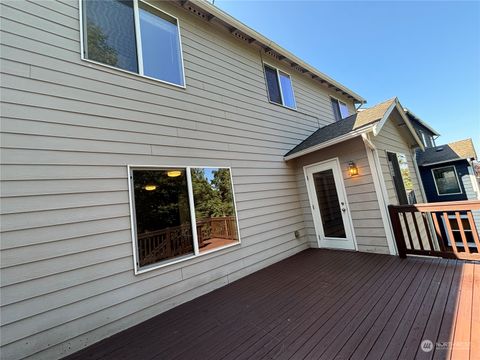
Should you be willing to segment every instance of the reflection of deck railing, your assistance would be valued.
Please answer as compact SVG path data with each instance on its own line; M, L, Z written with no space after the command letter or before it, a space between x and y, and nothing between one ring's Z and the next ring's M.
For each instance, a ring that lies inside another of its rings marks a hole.
M162 259L166 259L192 252L193 248L192 233L190 224L185 224L180 226L167 228L160 230L139 234L137 238L139 261L139 266L144 266L158 261ZM204 219L197 221L197 234L199 246L202 247L205 241L214 238L233 240L238 239L235 216L228 216L226 217L216 217Z
M459 201L455 202L444 202L409 205L389 206L390 216L400 258L408 254L433 256L449 258L457 258L475 260L480 260L480 241L472 210L480 210L480 201Z

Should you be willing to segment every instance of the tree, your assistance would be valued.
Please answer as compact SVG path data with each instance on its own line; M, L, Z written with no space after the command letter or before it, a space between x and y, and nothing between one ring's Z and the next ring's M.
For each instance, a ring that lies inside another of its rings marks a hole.
M92 60L98 61L108 65L116 66L118 62L118 55L116 49L108 45L107 40L108 40L108 36L104 34L101 28L93 23L89 23L87 27L88 40L87 42L88 58Z

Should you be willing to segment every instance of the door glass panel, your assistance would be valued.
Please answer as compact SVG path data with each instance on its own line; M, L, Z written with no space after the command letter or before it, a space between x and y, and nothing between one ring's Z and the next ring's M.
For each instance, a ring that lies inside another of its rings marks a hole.
M321 218L325 237L346 238L346 234L342 217L342 211L339 202L338 194L336 189L333 171L331 169L319 172L313 174L313 178L318 201L320 209Z

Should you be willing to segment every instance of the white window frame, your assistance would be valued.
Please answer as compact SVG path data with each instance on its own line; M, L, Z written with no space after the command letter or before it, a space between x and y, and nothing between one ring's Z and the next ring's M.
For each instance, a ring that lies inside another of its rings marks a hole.
M262 62L265 82L266 86L267 94L268 101L273 104L284 107L285 108L293 110L297 110L296 96L295 93L293 84L293 80L291 74L286 72L271 64L266 62ZM271 101L268 88L268 81L266 76L265 67L266 66L267 66L275 70L277 75L277 80L279 88L282 103L280 104L273 101ZM280 79L280 72L281 72L289 77L291 85L293 97L294 105L294 107L292 107L285 105L284 97Z
M344 119L352 115L350 112L350 110L346 102L334 96L330 95L330 100L335 99L340 105L340 103L344 104L348 111L348 116L345 117L338 120L336 118L335 121L339 121ZM341 112L339 107L339 113L341 117ZM333 107L333 102L331 101L330 102ZM334 115L335 117L335 112Z
M133 0L134 21L137 56L138 73L113 66L89 59L85 57L84 38L86 32L83 17L83 10L84 0L79 0L79 11L80 33L80 44L81 60L90 63L108 68L128 74L137 76L154 81L184 89L186 89L185 67L184 64L183 52L180 23L179 19L175 16L143 0ZM181 60L183 85L170 82L149 76L144 74L143 63L143 59L141 37L140 29L139 8L138 3L140 2L176 20L177 24L180 56Z
M132 242L134 275L137 275L154 270L179 263L196 258L241 245L241 240L240 231L234 186L232 168L227 166L189 166L181 165L177 166L171 165L127 165L130 215L131 235ZM185 255L177 258L161 260L160 262L153 264L141 267L139 265L138 247L136 225L135 202L133 183L133 170L141 170L170 169L185 169L187 178L187 187L189 200L194 252L192 255ZM194 203L193 185L191 179L191 168L229 169L230 175L230 180L232 188L233 205L235 214L238 241L232 244L226 245L203 252L199 252L198 242L198 238L196 230L196 219Z
M457 171L455 166L453 165L447 165L449 166L445 166L434 168L431 169L431 172L435 186L436 190L438 196L446 196L463 194L462 187L458 177ZM435 177L434 170L436 170L448 168L452 168L453 167L457 183L460 190L460 192L444 194L440 194L439 191Z

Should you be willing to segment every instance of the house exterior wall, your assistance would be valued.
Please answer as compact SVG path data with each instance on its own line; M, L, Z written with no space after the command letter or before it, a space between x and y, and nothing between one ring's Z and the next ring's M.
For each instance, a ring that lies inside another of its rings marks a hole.
M297 169L297 181L305 220L304 220L309 242L311 247L318 247L313 219L308 195L303 167L309 165L338 157L340 163L346 190L347 199L351 213L355 236L359 251L382 253L388 254L389 252L384 226L381 216L380 207L375 189L364 143L360 136L352 139L309 154L290 161ZM359 175L354 177L348 176L348 166L351 160L359 167Z
M412 180L416 198L418 203L422 203L424 201L420 187L420 181L417 176L414 166L414 162L412 152L403 134L399 131L394 119L389 119L382 128L378 136L371 138L378 150L379 159L388 195L389 204L396 205L399 203L396 193L393 178L392 178L388 164L387 152L401 153L406 156L410 175Z
M297 189L299 170L283 162L283 155L319 127L334 121L329 90L203 20L167 2L158 2L163 9L179 18L185 66L186 90L80 60L79 4L76 0L23 2L12 0L1 3L2 136L1 141L2 210L1 299L2 307L1 352L4 359L29 358L54 359L75 351L169 309L307 248L311 225L305 218L305 192ZM229 166L232 170L242 245L135 276L133 269L127 174L127 165ZM261 58L291 74L298 112L268 103ZM372 193L365 194L359 189L370 186L366 176L367 185L350 186L351 207L359 208L359 202L370 199L372 210L359 212L354 221L368 225L376 212ZM357 234L367 249L382 251L381 241L366 229ZM359 164L363 170L367 162L360 153ZM341 96L335 95L349 104L353 113L353 104ZM296 230L300 230L300 239L293 237ZM369 244L367 237L378 239Z
M457 201L465 200L469 199L467 195L466 185L465 181L467 181L470 191L471 185L469 177L470 176L468 168L470 166L466 160L452 162L429 166L420 166L420 172L428 202ZM432 173L431 169L453 165L457 172L462 193L458 194L438 195Z

